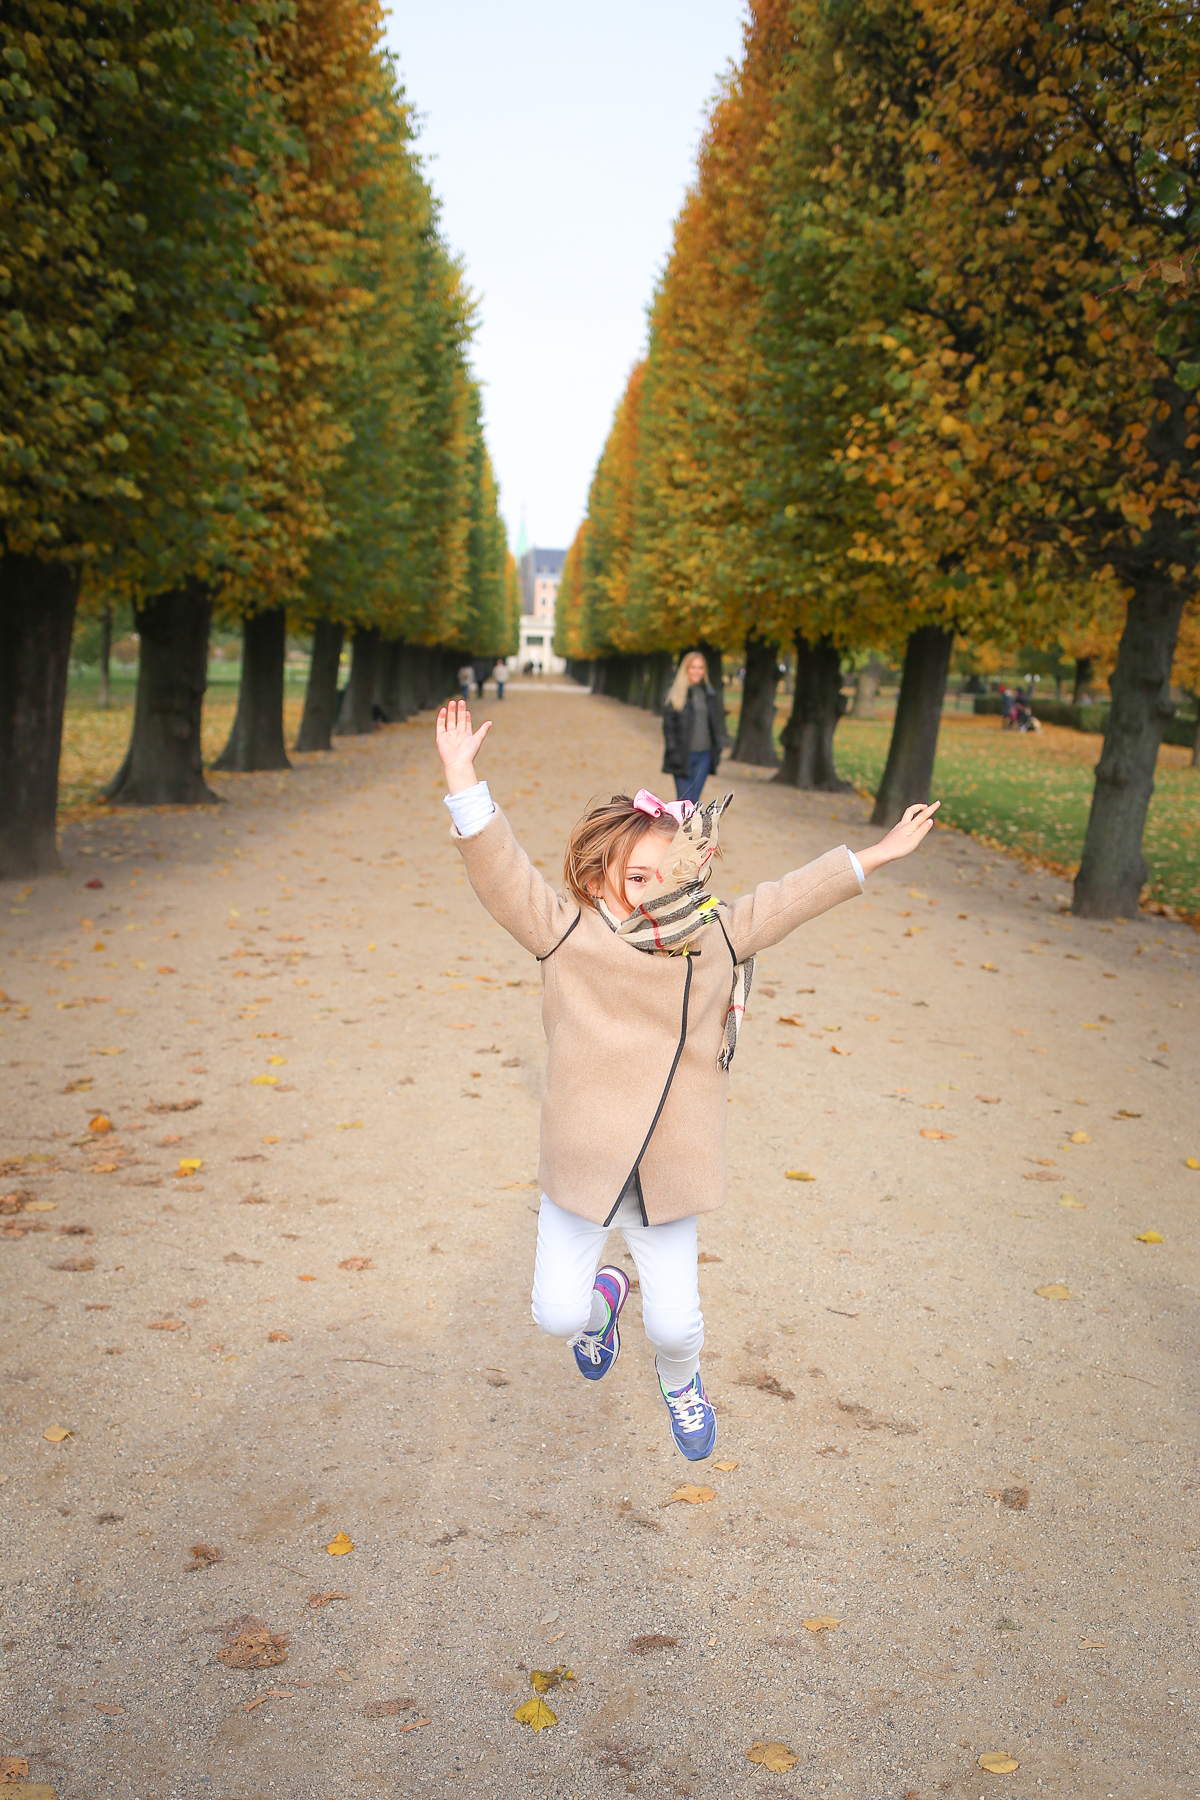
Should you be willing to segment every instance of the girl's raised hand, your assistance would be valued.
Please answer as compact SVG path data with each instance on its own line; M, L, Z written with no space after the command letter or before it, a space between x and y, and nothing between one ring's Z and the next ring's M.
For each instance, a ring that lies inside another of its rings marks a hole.
M473 732L469 709L464 702L453 700L439 710L436 725L436 746L444 766L449 792L456 793L476 785L478 778L474 769L474 759L491 727L491 721L485 722Z
M940 805L940 801L928 805L918 804L908 807L898 822L880 842L859 852L858 858L866 874L886 863L903 857L915 850L932 828L933 817Z

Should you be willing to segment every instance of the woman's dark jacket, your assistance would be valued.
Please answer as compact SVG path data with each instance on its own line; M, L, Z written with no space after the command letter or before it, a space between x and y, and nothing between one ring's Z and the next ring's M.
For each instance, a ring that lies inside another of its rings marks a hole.
M677 711L668 701L663 710L663 727L665 748L662 769L664 773L685 778L690 774L690 722L688 705ZM712 686L705 682L712 746L712 771L716 772L722 751L727 742L723 706L720 698Z

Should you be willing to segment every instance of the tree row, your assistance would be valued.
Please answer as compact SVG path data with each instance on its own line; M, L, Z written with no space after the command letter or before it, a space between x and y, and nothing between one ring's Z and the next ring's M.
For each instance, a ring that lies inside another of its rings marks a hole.
M874 812L882 825L928 793L953 644L1055 644L1083 658L1100 639L1116 643L1108 721L1074 902L1077 913L1133 915L1146 874L1141 841L1185 610L1186 684L1195 687L1200 341L1197 336L1200 47L1189 13L1143 0L854 0L753 0L741 63L718 96L651 313L648 353L632 372L590 487L587 515L563 568L556 649L633 697L660 703L670 656L691 643L737 655L746 671L737 756L777 763L772 731L780 654L794 649L797 679L778 778L811 788L840 786L832 755L844 659L872 649L903 669L891 745Z
M515 649L519 602L468 356L473 310L415 147L412 113L382 46L378 0L140 0L132 6L14 0L0 20L0 876L54 867L57 773L71 636L77 611L132 606L139 643L138 689L129 752L108 793L129 804L212 800L200 762L200 726L212 620L242 625L242 677L236 720L218 766L241 770L284 767L283 682L286 631L312 635L311 671L298 749L329 748L344 639L354 640L339 729L370 729L373 706L400 718L447 688L447 663Z

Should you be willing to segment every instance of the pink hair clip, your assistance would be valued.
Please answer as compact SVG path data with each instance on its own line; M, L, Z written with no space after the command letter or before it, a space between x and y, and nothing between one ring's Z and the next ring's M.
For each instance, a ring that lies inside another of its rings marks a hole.
M656 819L666 814L671 816L681 827L695 809L694 804L687 800L665 803L644 788L638 791L633 800L634 809L642 812Z

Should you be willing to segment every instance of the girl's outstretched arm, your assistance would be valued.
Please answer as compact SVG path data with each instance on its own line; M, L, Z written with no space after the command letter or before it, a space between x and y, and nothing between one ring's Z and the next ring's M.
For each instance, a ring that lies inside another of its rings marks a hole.
M876 844L857 852L857 858L865 874L869 874L875 869L909 854L918 847L932 827L933 817L940 805L939 801L927 805L915 804L906 809L898 823Z
M473 732L469 709L464 702L452 700L438 711L436 726L436 742L438 753L443 764L449 793L458 793L476 785L479 779L474 767L474 760L491 728L491 721L486 721Z

